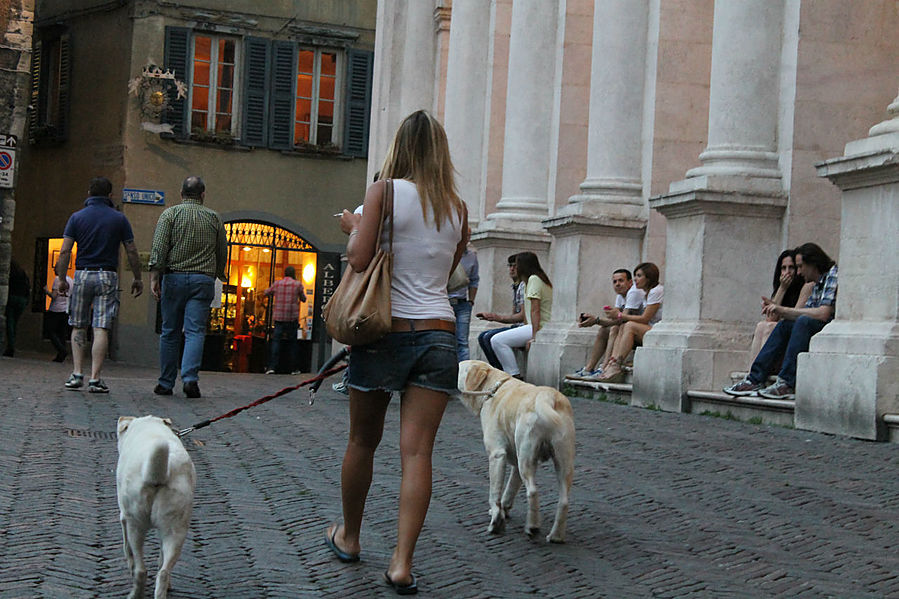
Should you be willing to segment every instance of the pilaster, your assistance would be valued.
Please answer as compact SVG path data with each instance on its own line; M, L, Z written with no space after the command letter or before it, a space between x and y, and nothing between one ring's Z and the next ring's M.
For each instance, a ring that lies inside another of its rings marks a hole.
M887 435L883 421L884 413L899 413L899 233L899 101L898 97L889 107L890 119L872 127L867 138L847 143L843 156L816 165L819 176L827 178L842 190L841 237L839 263L839 287L835 319L812 339L809 352L798 357L795 424L798 428L884 441Z

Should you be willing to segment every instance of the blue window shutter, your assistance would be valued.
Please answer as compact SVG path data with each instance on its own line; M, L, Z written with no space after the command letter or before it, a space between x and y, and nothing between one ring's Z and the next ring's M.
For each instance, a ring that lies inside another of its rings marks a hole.
M261 147L266 147L268 142L268 119L270 78L269 67L269 41L261 38L247 37L244 41L244 104L241 134L243 144L248 146Z
M347 155L358 157L366 157L368 148L372 86L373 52L350 49L347 53L346 94L346 106L344 118L344 130L343 153Z
M281 41L273 41L271 55L272 80L271 91L269 142L269 147L273 149L289 150L293 148L294 112L296 72L296 47L294 43Z
M190 28L167 26L165 30L165 50L164 65L166 69L173 70L176 78L183 81L190 88L189 69L188 70L191 33ZM165 122L173 125L173 131L176 137L187 138L190 133L188 114L188 105L186 99L173 99L165 116Z

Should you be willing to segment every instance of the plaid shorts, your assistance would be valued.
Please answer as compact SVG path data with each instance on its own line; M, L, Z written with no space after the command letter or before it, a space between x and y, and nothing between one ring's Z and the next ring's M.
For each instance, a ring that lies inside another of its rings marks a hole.
M70 292L69 307L69 324L75 328L86 328L90 326L97 328L110 329L117 314L119 302L118 280L117 273L113 271L92 271L76 270L74 274L74 283Z

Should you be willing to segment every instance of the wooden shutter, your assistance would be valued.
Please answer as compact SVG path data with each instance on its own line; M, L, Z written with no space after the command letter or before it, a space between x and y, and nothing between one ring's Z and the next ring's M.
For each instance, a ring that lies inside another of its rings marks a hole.
M63 141L68 137L71 73L71 41L70 34L67 33L60 36L59 41L59 84L57 101L58 113L57 122L55 123L56 129L56 141Z
M40 125L41 106L40 105L41 98L40 93L41 80L42 52L42 45L41 41L35 41L33 45L31 72L32 76L31 87L31 98L30 103L31 109L28 115L28 125L29 143L37 143L36 134Z
M263 147L267 146L268 138L268 119L270 76L268 65L269 47L269 41L261 38L247 37L244 42L244 87L243 91L244 107L241 134L243 144L248 146Z
M366 157L368 149L372 84L373 52L350 49L347 53L347 84L345 93L346 103L344 129L343 154L358 157Z
M191 86L189 64L191 33L190 28L167 26L165 30L165 52L164 65L166 69L173 70L176 78L183 81L189 90ZM173 99L164 117L165 122L173 125L173 132L176 137L187 138L190 134L188 114L188 104L185 98L180 99Z
M270 119L269 147L276 149L288 150L293 148L294 113L296 73L296 45L290 42L274 41L272 45L272 75Z

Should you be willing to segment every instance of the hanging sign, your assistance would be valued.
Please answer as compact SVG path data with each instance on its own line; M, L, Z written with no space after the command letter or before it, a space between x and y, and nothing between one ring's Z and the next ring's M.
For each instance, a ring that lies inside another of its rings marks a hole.
M5 134L0 134L0 188L14 188L15 164L15 159L17 140L16 136Z

